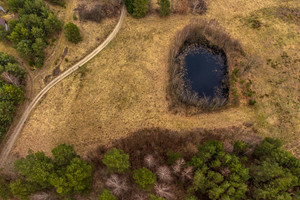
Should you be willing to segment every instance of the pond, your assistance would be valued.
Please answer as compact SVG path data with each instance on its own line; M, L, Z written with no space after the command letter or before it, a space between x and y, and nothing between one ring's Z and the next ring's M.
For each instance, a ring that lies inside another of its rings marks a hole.
M195 48L189 49L187 53L185 53L184 64L185 62L185 79L187 84L192 91L197 93L200 98L205 96L210 98L210 101L216 97L223 97L228 98L228 73L227 66L226 57L224 52L214 52L201 47L197 47Z

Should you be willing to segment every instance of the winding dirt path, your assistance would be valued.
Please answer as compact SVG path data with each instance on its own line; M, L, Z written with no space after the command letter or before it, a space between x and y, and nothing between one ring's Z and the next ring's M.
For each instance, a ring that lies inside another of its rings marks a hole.
M20 134L24 124L28 118L30 114L35 107L36 105L47 92L58 83L68 76L74 72L93 58L100 52L112 41L119 31L123 23L126 13L126 11L125 6L123 6L120 18L118 23L112 32L103 43L99 46L92 52L80 61L50 82L47 86L42 89L35 98L34 98L26 109L16 126L13 132L10 136L5 144L2 148L2 151L0 155L0 168L4 166L6 160L15 142Z

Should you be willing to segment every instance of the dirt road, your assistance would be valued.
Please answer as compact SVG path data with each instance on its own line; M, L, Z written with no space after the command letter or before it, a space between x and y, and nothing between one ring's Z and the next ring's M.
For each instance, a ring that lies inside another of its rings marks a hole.
M52 81L44 88L40 91L38 95L34 98L26 109L15 128L13 132L10 136L7 141L2 148L2 151L0 155L0 168L4 166L6 158L7 158L15 142L20 134L24 124L28 118L31 112L35 107L36 105L45 94L53 87L58 83L78 69L89 61L93 58L100 52L112 41L119 31L123 23L125 17L126 11L125 7L123 7L122 10L120 18L118 23L112 32L103 43L99 46L92 52L80 61L74 65Z

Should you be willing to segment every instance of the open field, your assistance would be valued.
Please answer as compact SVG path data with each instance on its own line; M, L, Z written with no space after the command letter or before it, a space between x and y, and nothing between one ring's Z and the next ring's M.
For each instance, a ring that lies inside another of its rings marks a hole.
M253 124L253 131L262 136L272 136L284 138L287 142L287 148L293 151L296 156L300 156L299 75L299 67L300 26L292 20L283 20L272 12L268 12L268 8L277 8L281 6L300 8L298 1L260 0L249 1L237 0L211 0L206 14L202 16L190 15L185 16L173 15L168 18L163 18L153 15L140 20L127 17L118 35L107 48L88 64L86 68L61 82L47 94L45 98L32 114L13 150L12 156L24 156L29 148L35 151L42 150L49 153L52 148L61 143L74 144L77 151L83 156L100 145L109 145L113 140L126 137L132 132L145 128L157 127L179 131L200 128L210 129ZM176 33L189 23L192 18L216 19L233 38L239 40L246 53L262 61L262 65L250 69L249 77L252 81L258 104L252 108L244 104L217 112L196 115L188 117L177 114L173 114L169 111L166 96L166 89L168 82L168 62L169 48ZM246 20L253 15L257 15L262 24L259 29L252 29ZM41 77L45 77L56 67L51 63L51 67L46 67L41 70ZM75 59L85 51L74 48L68 52ZM88 39L77 46L83 47L96 41L94 37L83 37ZM43 87L43 79L39 78L34 87L38 90ZM96 33L106 34L99 24ZM66 69L68 65L64 60L61 69ZM61 45L58 52L63 52L65 45ZM57 57L53 57L52 62L62 54ZM70 62L74 61L67 56Z

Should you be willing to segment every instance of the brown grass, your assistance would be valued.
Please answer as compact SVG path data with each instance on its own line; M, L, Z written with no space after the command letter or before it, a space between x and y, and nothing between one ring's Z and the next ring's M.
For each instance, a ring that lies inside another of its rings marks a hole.
M49 153L52 148L61 143L75 144L75 149L84 156L99 145L110 145L115 139L123 138L142 128L158 127L174 131L191 130L198 128L208 129L238 126L244 123L253 125L253 129L258 135L280 137L287 141L286 147L294 152L295 156L300 155L299 141L300 135L298 86L299 70L299 26L293 23L287 23L277 18L262 18L262 22L266 25L257 30L244 25L244 19L252 14L255 10L287 4L292 7L297 5L297 0L285 2L277 0L255 0L251 1L237 0L209 0L207 14L196 18L216 19L231 37L239 40L246 54L261 58L263 65L250 68L247 78L252 80L258 103L252 108L243 103L238 107L234 107L224 111L202 114L190 117L172 114L168 109L169 103L166 99L166 90L168 82L168 53L177 31L182 30L195 15L173 15L165 20L154 15L138 20L127 17L121 31L108 47L86 66L89 70L84 79L80 79L79 74L71 76L63 81L50 91L33 113L24 128L21 136L16 144L12 155L25 156L29 147L35 151L43 150ZM268 59L279 63L276 68L266 64ZM282 58L283 51L287 53L291 64L287 64L286 58ZM44 71L50 71L56 66L52 65ZM73 52L67 55L77 54L75 47ZM58 56L51 59L53 63ZM64 63L63 70L68 66ZM61 48L58 55L64 50Z

